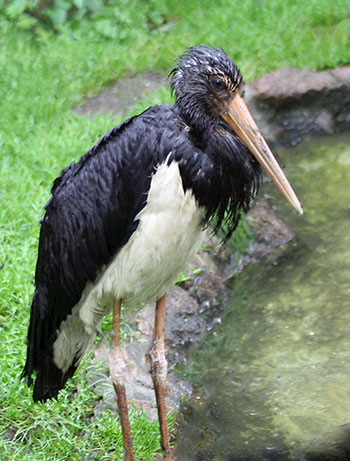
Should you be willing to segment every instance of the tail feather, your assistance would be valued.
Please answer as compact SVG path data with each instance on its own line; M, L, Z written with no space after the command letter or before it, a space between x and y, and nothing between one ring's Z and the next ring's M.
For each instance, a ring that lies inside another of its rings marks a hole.
M68 379L72 377L78 365L78 358L73 351L71 355L69 368L65 367L65 371L62 371L56 364L53 359L53 348L54 344L57 339L57 330L55 324L55 328L51 328L55 332L50 334L47 330L49 326L48 320L43 320L40 311L39 304L43 305L44 301L39 297L41 291L37 290L33 298L33 302L27 340L27 357L22 376L30 387L33 381L32 375L36 372L36 376L33 393L33 401L44 401L57 397L58 393L64 386Z
M58 393L64 386L68 379L72 377L77 367L74 364L64 373L57 367L53 360L52 349L51 351L42 358L41 365L37 373L33 393L33 398L34 402L43 401L57 397Z

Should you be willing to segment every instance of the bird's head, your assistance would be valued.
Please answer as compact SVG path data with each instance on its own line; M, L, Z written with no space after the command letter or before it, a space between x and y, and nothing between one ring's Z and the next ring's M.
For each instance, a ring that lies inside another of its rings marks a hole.
M221 49L201 45L199 46L190 48L177 60L177 64L170 73L171 81L171 88L176 97L176 101L184 117L193 125L198 129L206 129L209 123L218 119L225 109L225 105L232 99L235 93L239 88L242 82L242 77L238 68L234 65L232 61Z
M247 147L273 181L280 191L299 213L303 213L300 203L279 165L261 134L240 93L242 85L242 75L236 66L223 50L202 45L190 47L178 59L175 66L170 73L170 80L171 90L175 94L176 102L182 116L188 125L202 133L212 125L226 126L228 130L232 129L241 142Z

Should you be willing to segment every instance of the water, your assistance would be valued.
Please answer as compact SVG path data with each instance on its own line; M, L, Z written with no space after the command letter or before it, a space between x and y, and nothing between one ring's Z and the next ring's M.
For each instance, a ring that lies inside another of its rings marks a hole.
M208 334L198 350L192 354L184 373L194 386L193 398L183 404L182 417L177 436L177 451L179 460L350 460L350 177L350 144L344 136L305 143L286 154L288 166L285 170L303 205L305 214L298 217L270 184L262 190L277 213L296 234L295 243L291 245L274 266L258 265L249 267L232 286L235 296L225 313L221 324Z

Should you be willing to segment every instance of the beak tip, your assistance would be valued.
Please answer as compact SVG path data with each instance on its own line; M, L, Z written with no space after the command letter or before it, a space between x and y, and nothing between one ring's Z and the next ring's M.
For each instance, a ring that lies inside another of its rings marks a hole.
M304 214L303 209L300 203L298 203L295 207L296 211L297 209L297 214L303 215Z

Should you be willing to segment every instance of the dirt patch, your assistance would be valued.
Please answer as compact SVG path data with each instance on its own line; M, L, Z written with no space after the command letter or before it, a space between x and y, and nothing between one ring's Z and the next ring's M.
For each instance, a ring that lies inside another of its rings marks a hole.
M154 92L162 86L167 84L167 79L161 74L152 71L148 71L141 74L133 75L120 79L114 84L105 88L97 97L87 98L83 101L83 105L74 107L73 110L80 115L84 116L89 115L93 116L99 113L110 113L114 115L120 115L130 109L134 104L148 93Z

